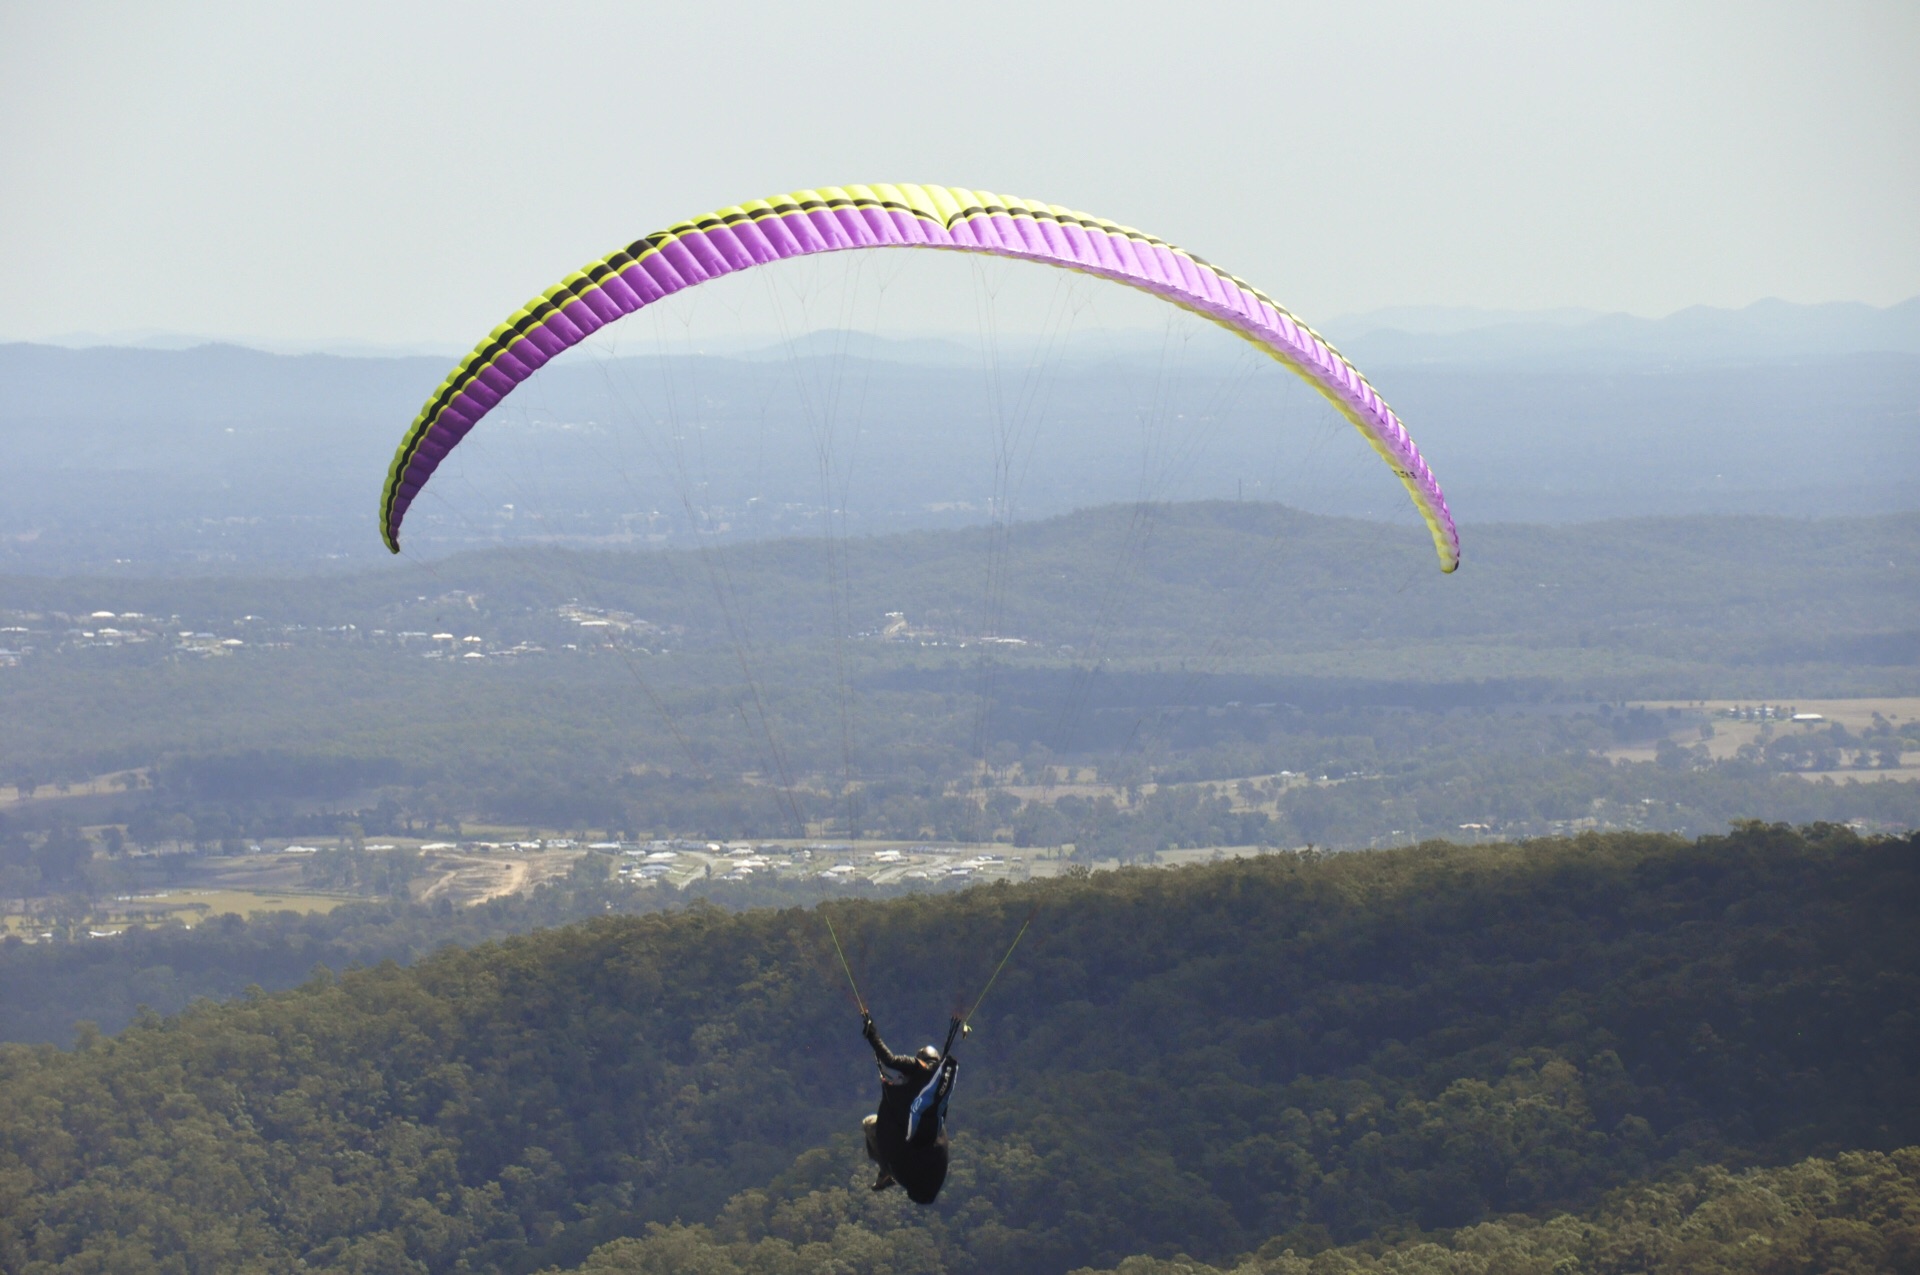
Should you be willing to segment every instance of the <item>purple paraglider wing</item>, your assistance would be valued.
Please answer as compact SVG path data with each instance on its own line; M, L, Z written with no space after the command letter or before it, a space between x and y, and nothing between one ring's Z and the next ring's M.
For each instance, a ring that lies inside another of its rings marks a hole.
M546 362L603 326L665 297L713 278L778 260L826 252L889 247L936 249L997 255L1080 271L1143 290L1218 322L1290 367L1334 403L1399 477L1429 527L1443 571L1452 572L1460 562L1459 538L1443 493L1400 420L1356 368L1327 342L1261 292L1189 253L1127 227L1061 207L961 188L904 184L836 187L802 191L725 209L645 237L570 276L509 318L457 365L413 421L390 467L380 511L382 537L392 552L399 552L399 532L409 506L445 456L486 413Z

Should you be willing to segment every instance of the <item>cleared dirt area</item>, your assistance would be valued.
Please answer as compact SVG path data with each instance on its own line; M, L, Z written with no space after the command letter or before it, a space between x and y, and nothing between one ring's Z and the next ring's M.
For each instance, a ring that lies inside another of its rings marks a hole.
M449 899L459 906L471 906L496 898L525 891L566 874L583 852L554 850L532 855L475 854L443 851L424 854L421 866L430 879L416 894L417 901L430 902Z

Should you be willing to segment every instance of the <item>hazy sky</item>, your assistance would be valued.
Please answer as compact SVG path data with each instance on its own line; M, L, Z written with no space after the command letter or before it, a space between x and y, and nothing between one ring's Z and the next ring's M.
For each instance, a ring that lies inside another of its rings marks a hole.
M1147 229L1242 274L1312 321L1392 305L1577 306L1660 314L1693 304L1736 306L1764 297L1889 303L1920 292L1920 3L1288 3L1175 5L1163 3L737 4L45 4L0 0L0 339L149 328L286 341L422 342L463 348L544 284L640 234L720 205L802 186L858 181L925 181L999 190L1077 207Z

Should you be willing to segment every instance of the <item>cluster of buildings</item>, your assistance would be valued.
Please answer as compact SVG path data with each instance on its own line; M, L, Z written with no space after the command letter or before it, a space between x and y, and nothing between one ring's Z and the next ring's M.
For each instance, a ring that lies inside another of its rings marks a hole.
M954 634L937 628L910 624L904 612L885 612L881 628L854 634L859 638L932 647L954 646L962 648L981 645L1018 648L1030 645L1027 639L1007 636Z
M1814 712L1800 712L1793 708L1766 704L1755 706L1733 706L1720 710L1725 717L1742 721L1787 721L1801 723L1819 723L1825 720L1822 714Z
M928 845L866 849L849 844L824 842L793 845L769 843L660 840L634 845L595 842L590 849L616 853L624 860L617 874L628 881L663 881L683 887L697 880L746 881L766 872L781 880L820 876L841 880L863 879L879 884L906 881L926 881L1010 873L1014 867L1002 853L977 853L968 848Z

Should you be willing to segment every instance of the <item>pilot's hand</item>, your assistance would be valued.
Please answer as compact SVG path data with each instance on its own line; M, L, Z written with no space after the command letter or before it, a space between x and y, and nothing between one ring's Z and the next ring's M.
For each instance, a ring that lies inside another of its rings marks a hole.
M871 1015L862 1013L862 1036L871 1043L878 1037L877 1028Z

